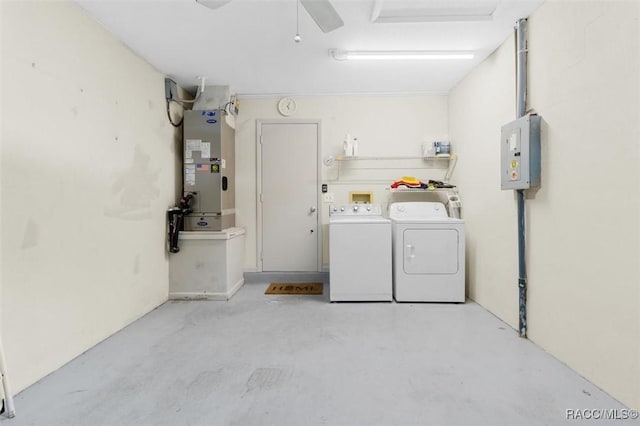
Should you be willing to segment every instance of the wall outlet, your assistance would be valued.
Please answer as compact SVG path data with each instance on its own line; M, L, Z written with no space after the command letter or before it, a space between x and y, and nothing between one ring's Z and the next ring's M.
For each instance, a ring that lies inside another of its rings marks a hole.
M323 196L323 202L326 203L333 203L334 201L334 194L332 193L324 193Z

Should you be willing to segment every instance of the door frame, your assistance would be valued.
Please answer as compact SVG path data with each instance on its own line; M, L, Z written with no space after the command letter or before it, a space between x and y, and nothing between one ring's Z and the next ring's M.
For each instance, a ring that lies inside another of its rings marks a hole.
M258 119L256 122L256 221L256 265L259 272L263 272L263 261L262 257L263 235L262 189L262 124L317 124L317 159L316 192L317 196L316 205L317 252L316 267L316 272L321 272L322 268L322 245L323 241L322 222L322 196L320 188L321 178L321 120L317 119Z

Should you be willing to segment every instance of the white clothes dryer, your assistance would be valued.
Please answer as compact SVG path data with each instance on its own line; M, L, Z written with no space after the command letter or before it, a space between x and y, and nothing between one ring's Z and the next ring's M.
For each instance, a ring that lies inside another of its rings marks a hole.
M393 290L395 300L399 302L465 302L465 239L464 220L448 217L445 206L441 203L433 202L398 202L391 204L389 216L392 222L393 268Z

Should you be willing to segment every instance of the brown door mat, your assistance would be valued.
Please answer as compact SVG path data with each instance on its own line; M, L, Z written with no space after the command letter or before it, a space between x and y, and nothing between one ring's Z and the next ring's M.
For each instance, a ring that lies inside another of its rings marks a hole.
M275 283L271 283L265 292L265 294L283 294L306 295L323 295L323 282L301 282L279 283Z

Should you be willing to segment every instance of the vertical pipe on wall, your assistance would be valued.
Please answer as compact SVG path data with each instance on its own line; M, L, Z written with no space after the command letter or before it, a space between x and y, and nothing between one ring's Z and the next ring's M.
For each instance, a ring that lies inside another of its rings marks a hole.
M518 226L518 256L519 276L518 280L519 298L519 333L520 337L526 337L527 333L526 301L527 293L526 267L525 260L525 199L524 190L517 190L518 206L517 204Z
M518 279L519 299L519 333L520 337L526 337L527 331L526 305L527 287L525 255L525 195L524 190L520 189L517 193L518 239L518 263L519 275ZM526 112L527 54L526 19L519 19L516 25L516 37L517 41L516 48L517 52L516 67L516 118L522 118Z
M520 118L524 116L526 112L526 104L527 64L527 48L526 19L521 19L517 21L515 29L517 41L516 48L517 52L516 67L516 118Z

